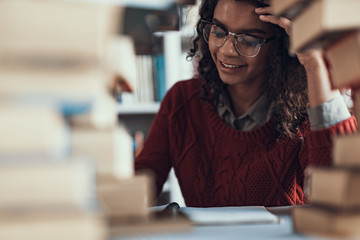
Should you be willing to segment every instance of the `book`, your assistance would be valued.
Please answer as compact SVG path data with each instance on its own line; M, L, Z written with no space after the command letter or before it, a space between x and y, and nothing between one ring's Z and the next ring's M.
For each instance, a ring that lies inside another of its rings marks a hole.
M339 88L358 87L360 84L360 31L355 31L345 36L339 40L329 46L325 51L325 56L329 65L329 69L331 77L331 81L334 88Z
M109 174L113 173L115 165L115 140L114 131L110 130L100 130L92 128L85 128L73 127L71 133L71 144L72 154L76 156L84 156L92 159L96 166L97 175Z
M333 138L333 165L338 167L359 168L360 166L360 148L358 147L360 142L360 135L358 134L352 134L354 135L341 136L337 136Z
M306 183L308 186L305 188L308 189L307 194L312 204L318 204L325 205L331 207L352 209L360 207L360 194L358 190L360 187L360 171L356 170L352 170L339 168L311 168L308 172Z
M31 56L41 56L46 59L48 57L67 60L78 61L97 62L102 56L108 37L118 32L119 23L122 21L122 9L113 5L93 2L52 0L53 1L41 0L24 1L20 0L4 0L0 2L0 30L2 33L0 37L0 52L3 59L19 59Z
M154 217L144 222L132 222L130 225L129 223L113 224L110 227L110 235L118 237L132 237L137 236L145 237L149 236L147 235L156 234L177 233L189 231L192 229L192 222L185 218L158 218Z
M72 127L71 138L72 154L78 156L85 156L93 160L96 165L97 175L105 175L112 174L119 178L131 178L134 174L133 164L134 158L133 139L122 125L119 124L118 126L107 129L99 129L88 127Z
M287 1L281 0L271 0L271 5L273 9L273 14L278 16L282 16L287 18L289 19L293 19L305 9L312 1L310 0L285 0Z
M97 186L97 192L103 210L109 221L119 223L119 224L137 222L146 222L150 217L150 202L153 198L154 191L152 175L142 174L127 178L119 179L113 175L105 175L98 179Z
M357 120L357 123L359 126L360 122L360 89L356 88L355 89L347 90L351 92L351 96L352 104L351 108L353 113Z
M150 212L150 215L147 221L125 222L110 221L110 231L112 235L124 237L130 236L143 235L145 236L151 234L156 234L173 233L182 232L190 230L193 224L186 216L182 214L178 211L173 211L173 206L177 206L174 210L178 210L179 206L177 203L173 202L173 203L166 205L151 207L149 208Z
M157 54L153 56L153 69L154 69L153 73L154 77L154 94L155 92L154 100L160 102L162 100L166 93L166 88L165 69L165 63L164 54Z
M345 0L341 1L335 0L321 0L315 1L293 20L290 37L290 52L298 52L311 47L326 46L335 41L348 32L359 28L360 24L360 16L357 11L360 7L360 1L354 0Z
M0 85L1 83L0 94L3 99L14 101L32 103L37 105L46 104L51 106L55 109L58 109L62 112L67 115L86 112L91 109L97 97L107 93L107 84L110 80L104 71L98 67L72 70L67 68L46 69L42 67L38 68L30 68L24 69L21 67L15 66L13 67L0 68Z
M88 128L90 129L105 130L117 127L118 122L117 111L117 104L114 98L107 94L103 92L92 100L88 108L78 109L74 108L76 104L69 102L73 111L69 111L69 107L65 114L66 119L69 123L71 128L79 128L83 129Z
M338 210L334 209L330 209L317 206L300 206L294 208L292 212L293 227L295 232L306 234L322 236L325 237L338 238L340 239L353 237L358 238L360 235L360 228L358 227L360 223L360 213L352 211L348 212Z
M154 86L153 65L153 59L151 55L138 55L136 59L137 73L137 78L135 90L135 97L137 102L144 103L154 102Z
M133 92L136 82L136 62L135 47L132 39L129 36L115 35L111 37L107 44L107 48L105 60L106 64L107 71L114 76L113 93L119 95L123 92Z
M280 223L280 218L267 210L264 206L247 206L245 207L211 207L207 208L187 207L180 207L179 211L186 215L194 224L199 225L208 225L243 224L268 223Z
M27 239L46 240L50 239L57 240L71 239L84 240L106 240L109 236L109 231L105 219L99 214L95 212L87 212L74 209L60 209L62 210L30 211L4 211L0 212L0 239L7 240L16 240Z
M61 110L64 115L76 114L86 112L93 107L95 99L104 94L108 94L108 88L114 80L113 71L118 70L117 75L120 70L126 79L130 80L129 74L123 69L114 69L114 65L119 66L118 58L113 57L114 45L119 46L118 41L113 40L119 31L119 26L122 20L122 7L104 3L52 0L54 1L40 0L25 1L19 0L5 0L0 2L0 31L4 34L0 35L0 81L1 87L0 93L3 98L31 102L38 104L46 102Z
M21 164L2 164L0 168L0 190L2 193L0 200L0 211L5 209L15 211L23 209L62 208L69 207L83 209L88 209L92 208L96 200L96 188L94 165L86 159L75 158L66 162L54 163L45 162L41 163Z
M0 105L0 129L1 133L0 150L0 163L28 162L35 161L48 161L61 162L69 157L70 141L69 130L62 116L53 108L46 106L33 106L30 104L2 101Z

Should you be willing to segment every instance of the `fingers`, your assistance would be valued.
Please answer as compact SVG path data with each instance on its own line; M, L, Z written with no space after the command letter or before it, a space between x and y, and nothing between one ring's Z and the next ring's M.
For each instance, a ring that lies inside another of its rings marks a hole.
M290 30L291 22L289 19L282 17L278 17L271 15L260 15L259 17L262 21L271 23L279 26L285 30L288 35L290 34Z
M312 61L310 60L316 59L323 60L324 58L324 54L323 49L317 48L313 49L309 49L302 52L300 52L296 53L297 57L298 57L299 61L302 65L310 65L307 63Z
M272 9L269 5L269 7L260 7L255 9L255 12L258 14L270 14L272 13Z
M259 16L260 20L261 20L264 22L266 22L274 24L279 26L285 30L287 34L290 34L291 21L289 19L282 17L275 16L271 14L272 10L271 7L265 7L261 8L256 8L255 11Z

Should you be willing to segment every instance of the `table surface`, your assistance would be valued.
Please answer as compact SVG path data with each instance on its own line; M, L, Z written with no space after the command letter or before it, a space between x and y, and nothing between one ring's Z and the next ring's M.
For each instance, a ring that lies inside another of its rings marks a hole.
M277 240L281 239L288 240L323 240L327 238L298 234L293 231L291 216L290 212L292 207L276 207L274 208L269 208L270 211L280 217L281 221L280 223L254 224L245 224L223 225L216 225L194 226L188 231L184 232L160 234L155 234L143 236L129 237L123 237L119 236L112 238L115 240L122 240L126 239L131 240L140 240L144 239L149 240L171 240L176 239L203 240L219 239L223 240L232 239L240 240L238 239L267 240Z

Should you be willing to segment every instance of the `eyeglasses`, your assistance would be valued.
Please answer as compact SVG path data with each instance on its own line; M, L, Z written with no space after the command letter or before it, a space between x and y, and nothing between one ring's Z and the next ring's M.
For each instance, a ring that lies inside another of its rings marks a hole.
M273 37L266 39L256 36L249 34L242 33L238 34L230 32L222 26L219 26L214 23L204 20L200 20L203 25L203 36L206 42L211 45L218 47L220 47L224 44L228 37L228 35L233 35L235 42L235 47L238 53L246 57L253 57L257 56L262 46L267 43L276 38Z

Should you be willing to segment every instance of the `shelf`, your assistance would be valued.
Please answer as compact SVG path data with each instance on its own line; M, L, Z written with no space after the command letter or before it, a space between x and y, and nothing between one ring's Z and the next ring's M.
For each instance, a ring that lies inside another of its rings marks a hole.
M176 1L174 0L153 0L149 1L139 0L100 0L102 1L96 0L76 0L78 1L97 2L114 4L122 6L133 7L143 8L154 9L165 9L174 2Z
M170 31L159 31L152 33L157 37L163 37L167 35L173 34L177 34L180 37L187 39L194 37L196 34L196 29L194 28L188 28L178 31L174 30Z
M160 103L158 102L154 102L156 103L148 103L128 104L118 104L117 110L118 114L122 115L139 114L156 114L158 111L160 107Z

